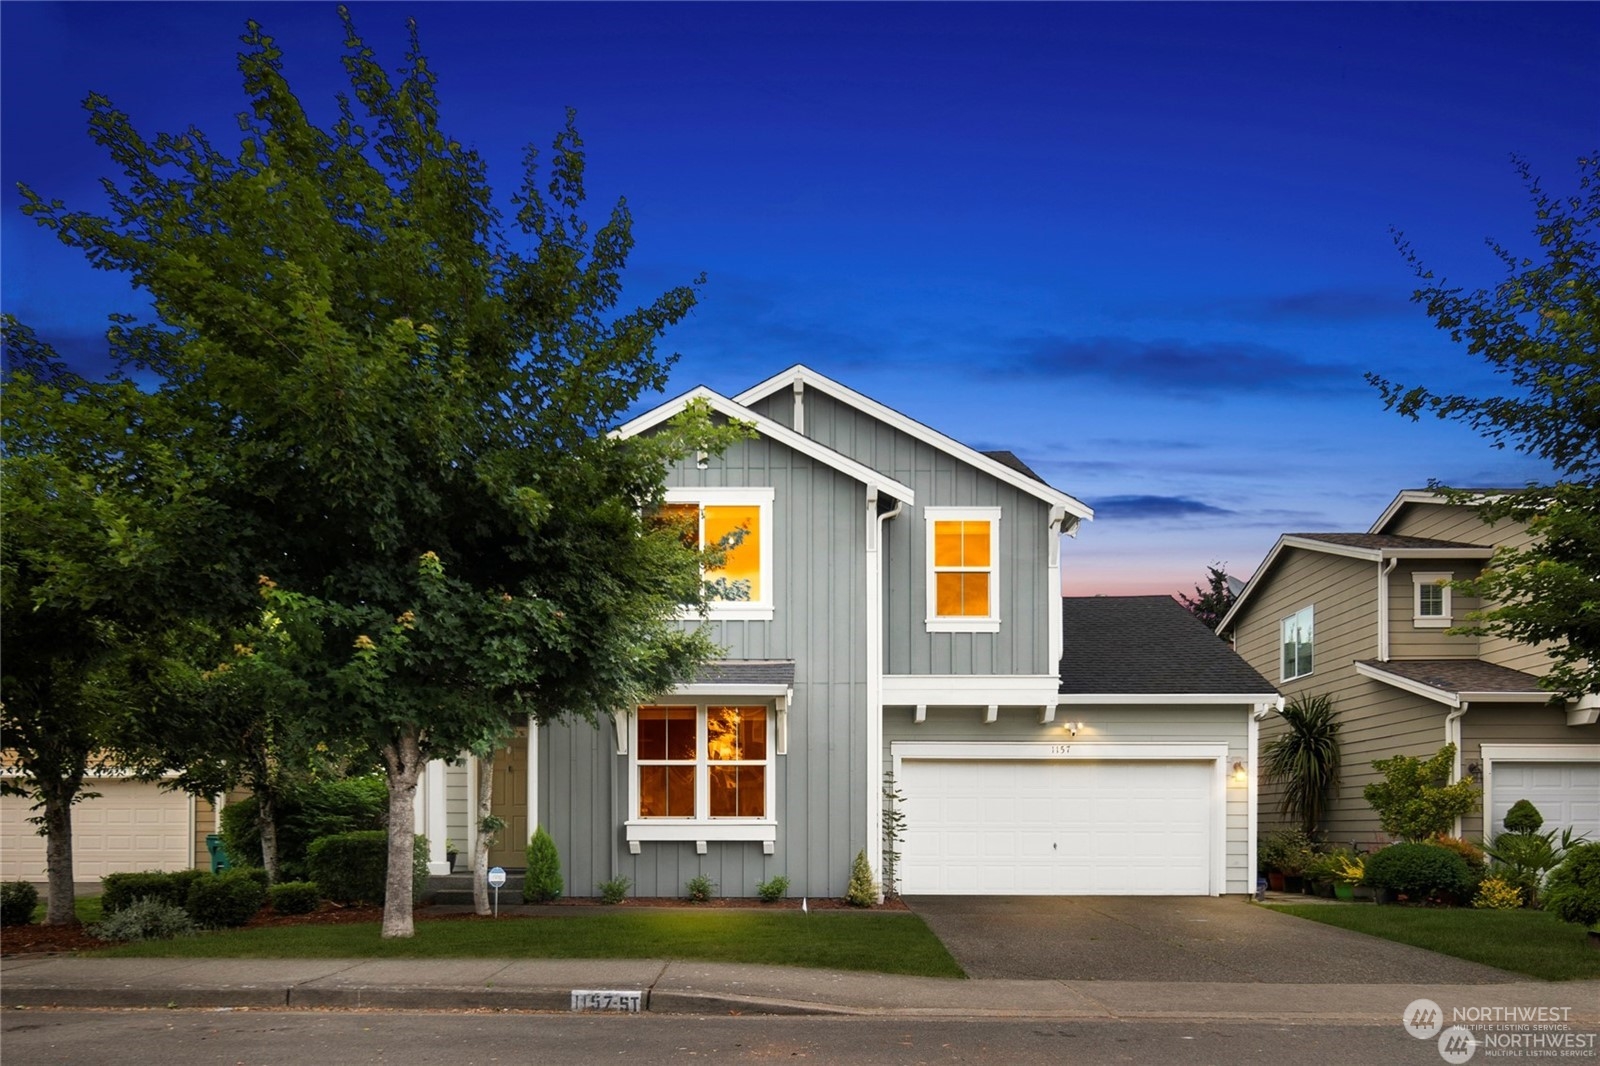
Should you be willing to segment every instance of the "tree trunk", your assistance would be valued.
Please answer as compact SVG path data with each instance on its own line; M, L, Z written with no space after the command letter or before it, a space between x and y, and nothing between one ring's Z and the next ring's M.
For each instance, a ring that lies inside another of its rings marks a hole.
M492 747L487 755L479 758L476 816L479 829L472 861L474 904L475 914L486 915L491 913L489 890L487 882L488 858L493 834L484 830L485 822L491 815L492 796L495 753Z
M414 902L413 879L415 832L414 824L416 793L423 764L418 736L414 726L405 726L381 749L386 769L389 802L387 831L388 837L387 877L381 935L385 938L410 937L414 934L413 911Z
M55 781L43 783L39 791L43 802L43 815L46 832L47 892L47 911L44 924L59 926L79 925L75 910L75 893L72 842L71 806L78 789L77 782Z
M258 821L263 867L266 873L268 884L276 884L280 880L278 847L276 830L278 814L274 794L271 789L263 789L256 792Z

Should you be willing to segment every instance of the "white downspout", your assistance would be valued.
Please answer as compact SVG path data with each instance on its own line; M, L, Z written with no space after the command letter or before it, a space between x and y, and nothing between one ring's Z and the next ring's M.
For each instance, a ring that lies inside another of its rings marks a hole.
M1378 643L1377 656L1379 661L1386 662L1390 660L1390 613L1389 578L1399 561L1397 557L1388 559L1386 564L1380 563L1378 589Z
M1462 777L1463 757L1461 738L1461 720L1469 709L1469 704L1464 702L1449 712L1445 720L1445 743L1455 745L1455 751L1451 774L1451 784L1460 781ZM1462 832L1462 819L1458 815L1453 822L1452 835L1459 838Z
M1047 602L1048 608L1047 648L1048 674L1059 678L1064 651L1063 644L1061 536L1066 517L1065 507L1055 506L1050 509L1047 531Z
M865 606L867 697L866 779L867 787L866 852L872 868L879 876L881 902L883 795L882 737L883 721L882 690L883 655L882 598L882 562L881 547L883 522L902 513L903 501L896 500L893 510L878 514L878 487L869 485L866 494L866 602Z

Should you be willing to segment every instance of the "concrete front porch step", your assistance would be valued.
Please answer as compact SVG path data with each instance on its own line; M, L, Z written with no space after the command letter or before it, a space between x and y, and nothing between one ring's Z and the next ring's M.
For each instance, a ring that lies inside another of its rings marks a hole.
M426 897L430 902L437 904L469 905L473 903L473 877L471 873L454 873L446 875L434 875L429 878ZM507 869L507 883L500 888L500 898L503 903L508 902L521 903L524 871ZM490 894L492 900L494 891L491 887Z

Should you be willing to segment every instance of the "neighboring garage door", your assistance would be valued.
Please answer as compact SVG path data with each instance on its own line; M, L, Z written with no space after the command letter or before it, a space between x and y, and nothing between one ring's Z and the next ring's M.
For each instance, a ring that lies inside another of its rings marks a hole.
M901 891L906 894L1127 895L1210 895L1215 815L1215 764L1209 761L905 759L896 786L905 798L905 836L901 851Z
M189 796L165 791L155 784L121 780L101 780L85 786L100 795L73 807L74 876L77 881L93 881L111 872L185 868L191 865L192 831ZM23 879L41 881L45 878L45 840L27 820L31 813L28 799L9 796L0 801L0 880Z
M1505 814L1517 800L1527 798L1543 816L1545 830L1572 827L1594 839L1600 839L1600 762L1514 761L1495 760L1492 765L1491 834L1503 831Z

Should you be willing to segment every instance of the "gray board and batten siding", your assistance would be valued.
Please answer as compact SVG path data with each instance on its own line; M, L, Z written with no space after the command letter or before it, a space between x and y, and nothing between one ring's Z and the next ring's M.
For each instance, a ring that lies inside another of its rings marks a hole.
M891 675L1036 675L1051 673L1055 665L1049 643L1049 612L1059 608L1047 587L1050 529L1047 503L970 465L958 458L814 388L804 392L804 435L911 487L917 502L885 525L882 549L886 581L883 616L885 634L884 673ZM999 631L995 633L927 632L925 507L1000 507ZM793 429L793 395L786 390L750 403L752 410Z
M643 842L638 855L630 854L623 825L629 818L629 758L617 753L609 722L596 729L584 723L543 727L539 749L540 819L556 840L571 894L596 895L600 882L619 876L630 878L634 896L681 896L690 877L708 875L721 895L750 896L758 883L780 873L790 878L792 895L839 895L845 888L854 854L865 846L865 755L867 711L865 609L865 486L847 475L764 437L740 441L699 470L692 459L673 466L668 487L769 487L775 490L771 523L773 620L714 619L701 623L729 660L793 660L794 696L789 709L787 755L774 755L776 853L766 856L759 842L710 842L701 856L694 841Z

